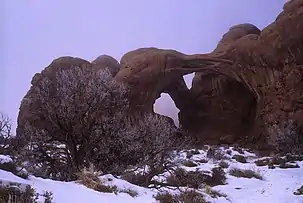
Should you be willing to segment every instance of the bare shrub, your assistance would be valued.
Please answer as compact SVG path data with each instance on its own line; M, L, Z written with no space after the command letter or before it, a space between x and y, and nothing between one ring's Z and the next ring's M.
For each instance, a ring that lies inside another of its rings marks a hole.
M278 124L274 124L268 128L269 136L269 143L274 146L277 152L284 154L288 153L295 154L302 154L303 152L303 140L302 136L298 135L300 134L299 130L297 126L297 123L291 120L289 120L279 125Z
M137 197L138 196L138 192L136 190L129 188L127 189L123 189L118 191L122 193L127 193L128 194L132 197Z
M221 185L225 184L226 179L225 174L223 170L219 168L216 168L212 169L212 174L211 176L201 171L195 170L197 171L187 171L181 168L177 168L170 176L168 176L166 180L169 186L180 187L188 187L197 189L202 187L204 185L211 185L209 186Z
M80 182L80 183L89 188L100 192L109 193L116 193L118 192L117 187L113 186L108 186L103 183L100 179L99 177L101 174L101 173L96 171L94 167L92 165L87 169L88 168L84 168L80 171L82 172L77 173L78 179Z
M246 157L241 155L235 154L237 155L235 155L231 158L234 159L238 162L243 163L247 163Z
M0 186L0 202L12 202L10 201L16 202L33 203L37 203L38 197L38 195L32 187L28 185L28 186L25 187L25 189L14 186L13 187L9 186Z
M13 135L12 122L10 118L2 112L0 112L0 154L9 155L13 155L16 150L16 147L18 147L14 145L16 142L16 140L14 136Z
M33 87L35 97L31 99L31 102L39 106L34 116L39 120L43 120L44 124L39 126L26 122L22 133L16 135L28 141L23 151L22 156L25 160L29 160L34 171L40 168L46 172L46 176L60 179L69 180L75 179L75 173L95 160L106 170L115 157L123 145L123 140L116 139L121 133L125 125L123 121L128 102L126 98L127 88L113 79L108 70L93 70L76 67L72 69L60 69L57 73L55 78L50 78L44 77L37 86ZM27 99L22 103L26 106ZM101 154L107 154L103 157Z
M226 184L226 175L224 171L221 167L216 167L212 169L212 177L211 182L208 183L208 185L213 186L218 185L222 185Z
M294 192L294 195L303 195L303 184L301 187L297 189L298 190Z
M219 164L220 167L223 168L228 168L229 167L229 163L225 161L222 160Z
M248 179L252 178L255 178L261 180L263 180L264 179L262 175L261 176L260 172L254 170L248 169L243 169L233 168L229 171L230 175L237 177L250 178Z
M160 203L207 203L207 202L204 197L201 193L195 190L191 190L187 189L189 190L181 191L180 194L170 194L169 192L165 192L159 193L155 196L153 197Z
M136 169L144 169L143 171L132 176L141 186L148 187L151 183L156 187L163 185L162 183L156 181L152 181L153 177L154 177L168 171L170 171L178 164L173 160L176 158L177 152L187 147L191 144L191 139L182 135L178 131L166 118L156 114L147 114L135 123L127 132L127 137L131 138L128 144L128 149L131 153L130 152L131 156L136 158L138 164L134 164Z
M62 69L58 71L55 79L45 78L33 89L36 96L30 101L40 106L34 116L38 119L43 121L44 125L35 125L26 121L22 134L17 135L28 141L20 152L20 156L25 161L27 169L32 172L39 172L41 176L64 180L73 180L77 178L76 174L83 168L92 164L99 170L105 173L120 174L130 165L146 169L144 173L146 187L154 176L162 173L172 165L176 150L183 149L191 139L184 139L173 124L165 117L155 114L149 114L131 117L126 116L129 104L127 98L129 89L124 85L115 81L107 70L97 71L86 70L79 67L71 69ZM26 106L27 99L22 103Z
M225 197L226 199L227 195L223 193L213 189L209 186L207 185L205 185L204 190L205 193L209 195L213 198L224 197Z
M47 191L42 195L44 198L44 203L54 203L53 200L53 193L49 191Z
M183 160L183 165L187 167L194 167L198 166L198 164L191 160L185 160L184 162Z
M216 161L226 159L228 158L225 153L224 151L219 148L215 147L210 147L207 152L207 158L208 158L212 159Z

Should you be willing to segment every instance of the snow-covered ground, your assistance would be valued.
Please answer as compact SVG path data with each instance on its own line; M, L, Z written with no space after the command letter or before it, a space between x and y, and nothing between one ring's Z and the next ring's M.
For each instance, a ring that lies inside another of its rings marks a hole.
M254 161L261 158L253 154L245 151L242 155L246 157L248 163L240 163L233 159L224 160L230 165L225 169L227 176L227 184L213 187L213 189L221 192L227 195L227 197L212 198L208 195L206 195L208 201L215 203L299 203L303 203L303 196L294 195L293 192L303 185L303 162L296 162L301 168L294 168L282 169L280 168L270 169L266 166L257 167ZM132 189L139 194L135 197L131 197L129 194L120 192L118 194L106 193L101 193L88 188L78 183L72 182L62 182L39 178L31 176L27 179L23 179L12 174L12 173L0 170L0 180L3 185L9 182L32 185L40 195L47 191L53 192L53 199L55 203L67 203L71 202L76 203L99 203L103 202L107 203L157 203L153 197L158 191L154 189L148 189L134 185L123 180L117 179L111 175L100 176L102 180L109 180L106 184L115 185L119 189ZM206 163L199 163L198 161L206 158L206 151L199 150L199 154L193 155L190 159L199 165L195 167L188 167L182 166L187 170L196 170L196 169L209 171L214 167L218 166L219 161L210 160ZM228 175L228 171L233 168L248 169L258 170L264 179L260 180L253 178L249 179L245 178L240 178ZM0 155L0 160L5 161L10 161L10 158ZM186 159L186 153L184 152L179 154L180 159ZM232 151L229 157L239 153L236 151ZM39 201L43 202L42 196Z

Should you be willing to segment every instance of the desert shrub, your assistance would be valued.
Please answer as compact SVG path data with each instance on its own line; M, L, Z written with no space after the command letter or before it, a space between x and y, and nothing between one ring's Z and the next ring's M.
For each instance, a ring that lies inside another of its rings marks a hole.
M228 168L229 166L228 162L222 160L219 164L219 167L224 168Z
M5 186L0 186L0 202L9 202L9 200L12 200L16 202L33 203L37 203L38 195L32 187L28 185L25 189L22 189L18 187L14 186L15 187Z
M283 163L285 164L281 164L280 163L279 168L285 169L292 168L299 168L301 167L297 164Z
M275 147L276 151L282 154L290 153L293 154L302 154L303 152L303 137L299 135L302 133L297 126L297 123L291 120L288 121L283 122L285 123L271 125L268 130L269 136L269 143Z
M17 174L18 170L17 169L17 165L16 167L15 163L11 162L7 162L1 163L0 161L0 169L6 171L14 173L12 174Z
M118 191L122 193L127 193L128 194L132 197L137 197L138 196L138 192L136 190L128 188L129 189L123 189Z
M175 199L175 196L172 194L168 192L163 192L159 193L153 197L158 201L156 202L163 203L177 203Z
M224 152L224 151L219 148L214 147L210 147L207 152L207 158L213 159L214 160L218 160L227 159L227 157Z
M207 185L205 185L204 190L204 192L213 198L223 197L227 197L227 195L223 193L213 189L209 186Z
M115 186L110 186L104 185L104 183L100 180L99 175L100 177L101 173L96 171L92 164L87 170L87 168L83 168L78 174L77 172L78 181L85 186L89 188L100 192L109 193L117 193L117 187Z
M242 148L238 147L233 147L233 150L236 151L241 154L245 154Z
M262 175L257 171L249 169L242 169L234 168L229 171L230 176L231 175L237 177L250 178L248 179L253 178L255 178L261 180L263 180L264 179Z
M234 155L232 158L236 160L238 162L243 163L247 163L247 161L245 157L241 155Z
M187 167L195 167L199 165L194 162L195 161L189 160L185 160L184 162L183 160L183 165Z
M195 149L193 150L191 150L187 151L186 155L186 159L187 158L189 159L195 155L200 154L199 150Z
M207 175L200 171L187 171L181 168L177 168L171 175L167 177L166 181L170 186L181 187L187 187L199 189L204 183L209 182L210 179L211 181L211 176Z
M170 164L175 150L182 148L186 142L182 141L174 125L165 117L155 114L148 114L130 118L126 116L128 109L128 87L114 80L108 71L104 70L91 71L84 68L76 67L72 69L59 69L55 77L55 82L48 78L43 78L32 90L37 97L22 101L22 105L29 105L28 101L39 105L39 111L36 112L35 117L45 122L44 126L35 126L26 121L22 131L19 127L19 137L29 140L20 152L20 157L28 163L27 168L30 172L40 171L42 176L63 180L73 180L77 178L76 174L83 168L93 164L100 171L117 175L121 174L130 165L149 168L147 182Z
M207 185L213 186L218 185L222 185L226 184L226 175L224 171L221 167L216 167L212 169L212 176L211 183L210 181Z
M174 194L174 195L167 192L162 193L158 193L156 196L153 197L160 203L207 203L207 202L202 194L194 190L188 190L180 192L180 194Z
M229 155L233 154L232 153L232 150L228 149L227 151L226 149L226 153Z
M201 158L203 159L196 160L197 162L202 163L208 163L209 160L205 158Z
M53 193L49 191L46 191L43 195L43 196L45 199L44 198L44 203L54 203L53 200Z
M269 164L270 163L270 159L268 158L263 158L265 159L260 159L255 161L254 163L258 166L265 166Z
M2 112L0 112L0 154L5 155L16 155L17 150L19 147L21 140L17 139L13 134L12 123L11 119L5 114Z
M122 179L128 181L128 182L133 184L135 185L142 186L146 185L146 181L148 174L137 173L133 172L125 172L121 177Z
M212 169L212 174L211 176L201 171L195 170L197 171L185 171L185 170L181 168L177 168L171 175L167 177L166 181L170 186L181 187L188 187L197 189L202 187L204 184L212 186L225 184L226 179L225 174L223 170L219 168L216 168Z
M26 172L22 170L22 168L18 167L17 167L16 163L12 162L14 161L5 162L1 162L0 160L0 169L6 171L13 173L15 175L24 179L28 179L29 174Z
M301 187L297 189L298 190L294 192L294 195L303 195L303 184Z

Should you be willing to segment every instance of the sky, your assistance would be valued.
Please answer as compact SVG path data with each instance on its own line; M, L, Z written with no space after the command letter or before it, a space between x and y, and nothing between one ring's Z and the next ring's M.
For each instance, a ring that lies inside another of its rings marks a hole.
M35 73L40 72L56 58L63 56L70 56L79 57L90 61L102 54L110 55L119 60L127 52L142 47L156 47L166 49L174 49L187 54L212 52L222 35L233 25L243 23L252 23L261 29L273 22L282 9L285 0L149 0L84 0L0 0L0 7L0 92L0 110L10 116L15 126L21 100L29 89L31 79ZM178 111L169 96L162 94L161 98L156 101L155 110L160 113L172 117L176 120ZM191 83L192 74L186 77L187 84Z

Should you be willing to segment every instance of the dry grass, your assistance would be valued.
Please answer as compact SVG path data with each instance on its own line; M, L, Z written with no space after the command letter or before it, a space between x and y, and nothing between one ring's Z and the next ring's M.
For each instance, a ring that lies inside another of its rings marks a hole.
M222 168L218 167L212 169L212 175L205 174L204 172L196 170L197 171L187 171L181 168L176 169L173 174L167 177L166 181L170 186L181 187L195 188L196 189L201 188L204 184L212 186L225 184L226 179L225 174L225 173Z
M183 160L183 165L187 167L194 167L198 166L198 164L191 160L185 160L184 162Z
M6 202L13 201L11 202L37 203L38 195L34 189L30 186L29 185L24 189L22 189L16 186L0 186L0 202Z
M245 157L241 155L234 155L232 158L236 160L238 162L243 163L247 163L247 161Z
M224 161L221 161L219 164L220 167L223 168L228 168L229 166L228 162Z
M95 171L93 166L92 166L88 169L84 168L82 171L77 174L78 179L80 183L89 188L100 192L109 193L113 193L117 194L118 191L116 186L112 186L104 185L104 184L100 179L99 177L100 175L101 174Z
M123 189L118 191L122 193L127 193L128 194L132 197L137 197L138 196L138 192L136 190L128 188L129 189Z
M225 197L226 199L227 195L221 192L217 191L213 189L209 186L205 185L204 192L213 198L224 197Z
M179 194L176 194L174 195L167 192L161 193L159 193L155 196L154 197L157 201L159 203L207 203L207 202L202 194L194 190L185 190L187 191L183 191Z
M250 178L248 179L253 178L255 178L260 180L264 180L263 176L261 175L259 171L248 169L242 169L234 168L229 171L230 176L231 175L237 177Z

